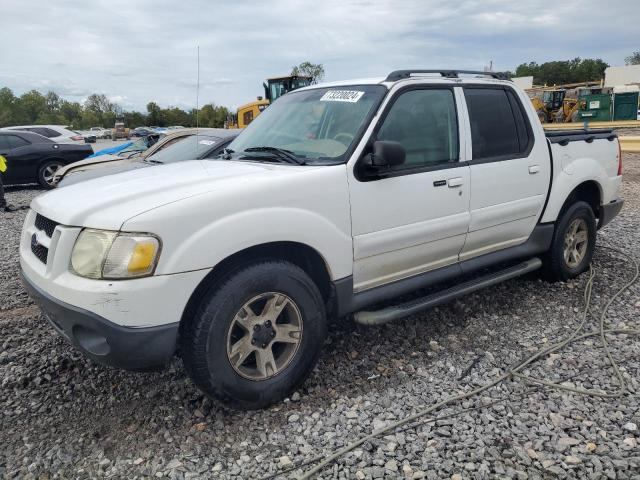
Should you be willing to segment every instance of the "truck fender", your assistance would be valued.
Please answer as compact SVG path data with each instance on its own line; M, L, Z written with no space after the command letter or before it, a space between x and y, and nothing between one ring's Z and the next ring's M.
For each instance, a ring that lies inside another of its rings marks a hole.
M336 225L317 213L293 207L270 207L247 210L229 215L207 224L178 241L177 236L175 243L162 250L173 253L168 257L161 257L156 274L168 274L214 267L222 261L232 255L248 248L264 244L283 241L300 243L316 250L325 261L329 275L332 280L343 278L352 274L353 252L350 232L344 232ZM172 242L171 236L165 241Z
M558 159L559 161L554 162L554 169L555 177L553 180L548 203L540 222L544 223L556 221L564 204L569 196L580 184L590 181L595 183L598 187L600 196L598 204L602 204L604 198L607 198L608 192L603 191L603 185L610 184L608 175L601 165L594 158L581 158L573 160L570 164L562 159ZM597 215L598 212L593 212Z

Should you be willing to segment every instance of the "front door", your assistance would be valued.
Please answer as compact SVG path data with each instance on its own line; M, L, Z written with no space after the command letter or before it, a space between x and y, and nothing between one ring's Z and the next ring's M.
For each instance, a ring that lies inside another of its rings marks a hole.
M375 179L363 177L357 164L349 176L354 254L354 291L358 292L405 278L457 262L459 253L464 244L469 222L469 169L461 152L456 96L462 95L458 88L413 86L408 89L399 89L385 108L364 152L366 154L375 140L398 141L407 152L404 164L390 168L383 177Z

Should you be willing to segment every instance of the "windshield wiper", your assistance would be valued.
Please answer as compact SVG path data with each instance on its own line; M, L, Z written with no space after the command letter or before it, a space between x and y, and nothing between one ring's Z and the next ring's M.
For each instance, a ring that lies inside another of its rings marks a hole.
M164 162L157 160L149 158L145 158L143 161L147 163L158 164L163 164Z
M268 146L259 146L255 147L246 148L243 152L262 152L271 153L275 154L278 158L288 163L294 163L292 164L303 165L307 163L301 158L293 153L292 151L276 147Z

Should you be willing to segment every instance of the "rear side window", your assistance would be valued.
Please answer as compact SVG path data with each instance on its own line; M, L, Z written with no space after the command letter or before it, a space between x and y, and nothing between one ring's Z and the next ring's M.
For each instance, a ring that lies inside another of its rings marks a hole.
M49 138L53 138L61 136L61 132L60 134L59 132L49 128L43 128L43 130L47 133L43 133L43 135Z
M504 89L480 88L465 88L465 96L469 113L472 141L473 160L504 159L517 157L528 149L530 138L529 129L523 112L519 103L512 92Z
M34 127L30 128L24 129L30 132L45 136L46 136L45 130L46 129L37 127Z
M0 135L0 151L3 151L10 148L9 145L7 138L8 137L4 135Z
M25 140L20 137L13 135L9 135L5 137L9 148L16 148L24 146L29 145L29 142Z
M525 152L529 148L529 143L532 138L530 134L530 127L526 118L525 113L514 92L510 89L506 90L514 117L515 119L519 145L519 153Z
M28 131L39 134L48 138L52 138L57 137L61 135L60 133L52 129L44 127L33 127L28 129Z

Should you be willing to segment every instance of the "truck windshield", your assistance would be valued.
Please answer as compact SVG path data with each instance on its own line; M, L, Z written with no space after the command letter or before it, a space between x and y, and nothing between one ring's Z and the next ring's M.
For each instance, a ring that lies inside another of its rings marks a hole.
M252 160L257 154L250 149L273 147L286 150L310 163L342 163L350 147L366 127L366 121L370 114L378 105L386 92L386 88L381 85L353 85L292 92L283 96L271 105L259 116L229 145L228 150L239 156L244 152L251 153Z

